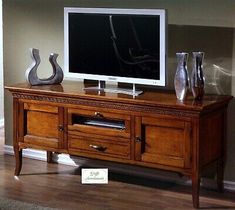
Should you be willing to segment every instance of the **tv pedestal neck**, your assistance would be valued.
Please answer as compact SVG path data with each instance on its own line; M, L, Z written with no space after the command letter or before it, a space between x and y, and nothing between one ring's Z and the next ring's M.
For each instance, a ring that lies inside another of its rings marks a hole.
M112 93L123 94L132 95L133 97L133 98L143 93L144 92L140 90L136 90L136 86L133 82L132 85L132 89L128 88L122 88L114 86L112 86L106 87L105 81L100 81L99 79L98 84L98 86L89 87L85 87L84 90L87 91L98 91L99 93L101 92Z
M104 160L165 170L174 172L191 177L192 181L192 198L194 207L199 209L199 194L200 182L203 170L214 163L216 163L217 180L218 190L222 192L226 149L226 125L227 105L233 96L205 95L203 101L197 103L190 97L183 103L178 102L174 92L168 92L146 91L142 94L134 98L128 95L101 92L100 94L95 91L84 91L84 83L72 82L64 82L60 85L30 86L24 83L6 87L13 95L13 119L14 137L13 142L16 164L15 175L19 176L22 164L22 149L30 148L46 150L48 155L48 162L51 162L52 152L63 153L84 157Z

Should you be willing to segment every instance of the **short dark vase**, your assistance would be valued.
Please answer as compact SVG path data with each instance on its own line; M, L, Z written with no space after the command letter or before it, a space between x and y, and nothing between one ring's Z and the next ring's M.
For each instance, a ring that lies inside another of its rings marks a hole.
M203 97L205 92L204 89L205 80L203 70L203 65L202 65L204 57L204 52L193 52L193 67L191 77L191 88L193 96L195 100L202 100Z

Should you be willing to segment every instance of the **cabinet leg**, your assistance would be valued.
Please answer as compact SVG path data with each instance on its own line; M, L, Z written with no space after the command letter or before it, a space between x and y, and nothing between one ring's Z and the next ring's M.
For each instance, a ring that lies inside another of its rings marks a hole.
M194 173L192 176L192 193L193 207L195 208L199 208L199 194L200 184L200 180L201 180L198 174L195 175Z
M224 188L223 182L224 174L224 163L223 159L219 159L217 162L217 187L219 192L223 192Z
M15 159L16 164L15 167L15 176L19 176L22 166L22 149L18 149L20 148L17 146L14 147Z
M48 163L52 163L53 161L53 152L49 151L47 151L47 161Z

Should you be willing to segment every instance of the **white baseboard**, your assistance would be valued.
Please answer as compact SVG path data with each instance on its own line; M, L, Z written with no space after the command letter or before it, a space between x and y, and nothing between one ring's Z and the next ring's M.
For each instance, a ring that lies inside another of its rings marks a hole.
M4 127L4 118L3 118L1 119L0 120L0 128Z
M82 165L88 165L94 167L108 167L111 171L116 172L127 174L133 174L133 170L136 176L138 176L155 179L164 181L173 182L177 184L186 185L191 185L191 179L184 177L180 178L172 173L162 171L156 171L156 169L150 169L146 168L143 170L136 170L137 166L132 166L115 163L110 164L109 162L102 161L96 160L92 160L84 158L79 158L75 156L71 156L67 154L59 154L53 156L53 160L58 163L78 167ZM23 157L39 160L46 161L46 151L37 150L31 149L23 149ZM217 186L215 181L207 178L203 178L201 182L202 186L209 189L216 189ZM231 191L235 191L235 182L229 181L224 180L224 189ZM5 145L4 148L4 154L14 155L13 146ZM167 177L166 174L167 173Z
M23 157L25 157L38 160L46 161L47 159L46 155L46 151L37 150L33 149L24 149L23 152ZM53 160L61 164L69 165L74 166L80 166L74 162L70 157L69 155L65 154L58 154L60 155L55 155L53 156ZM14 153L13 146L5 145L4 146L4 152L5 154L14 155Z

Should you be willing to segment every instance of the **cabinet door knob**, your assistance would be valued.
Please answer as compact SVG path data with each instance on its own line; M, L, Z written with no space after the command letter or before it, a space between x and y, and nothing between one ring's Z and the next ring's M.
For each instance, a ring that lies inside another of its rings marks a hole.
M98 117L102 118L104 116L99 112L95 112L95 116Z
M59 131L62 132L64 131L64 127L61 125L59 125L58 128Z
M136 142L142 142L142 140L138 135L136 138Z
M100 151L104 151L108 148L98 145L94 145L92 144L88 146L90 146L90 147L96 150Z

